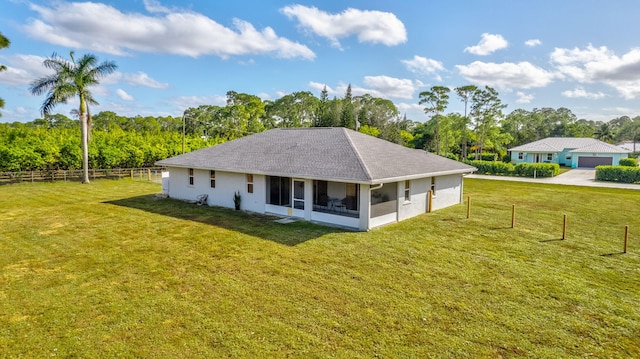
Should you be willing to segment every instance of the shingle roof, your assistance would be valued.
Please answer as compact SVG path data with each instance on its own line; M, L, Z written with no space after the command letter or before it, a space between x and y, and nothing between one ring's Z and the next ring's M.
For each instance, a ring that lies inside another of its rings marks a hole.
M580 138L558 137L550 137L512 148L508 151L515 152L561 152L567 149L572 150L569 152L613 153L626 153L626 152L614 146L593 138Z
M235 172L367 183L375 184L387 181L459 173L470 173L475 169L465 164L419 150L408 148L345 128L297 128L295 129L275 129L241 138L214 146L159 161L157 165L190 168L196 168Z

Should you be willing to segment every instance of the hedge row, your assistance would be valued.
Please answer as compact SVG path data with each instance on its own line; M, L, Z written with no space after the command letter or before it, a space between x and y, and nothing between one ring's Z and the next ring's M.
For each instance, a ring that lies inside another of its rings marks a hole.
M558 164L546 163L519 163L515 166L510 163L491 161L472 160L464 162L478 169L476 173L483 174L529 177L550 177L558 175L560 168Z
M634 167L638 167L638 161L634 158L621 158L619 161L619 165L622 166Z
M620 166L596 166L596 180L603 181L608 181L626 183L640 183L640 168L636 167Z

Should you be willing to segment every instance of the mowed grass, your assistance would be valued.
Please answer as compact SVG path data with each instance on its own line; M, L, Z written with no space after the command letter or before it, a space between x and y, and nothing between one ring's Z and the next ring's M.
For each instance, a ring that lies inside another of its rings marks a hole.
M313 357L358 358L383 357L530 358L640 357L640 191L547 185L471 179L465 180L465 197L471 194L471 218L467 220L465 203L365 233L350 232L303 222L274 224L271 217L200 206L152 196L161 190L158 184L126 180L94 182L88 185L69 183L7 185L0 187L0 357ZM625 224L630 226L628 253L621 255ZM567 240L561 241L563 213L568 217ZM511 205L516 204L516 227L511 229Z

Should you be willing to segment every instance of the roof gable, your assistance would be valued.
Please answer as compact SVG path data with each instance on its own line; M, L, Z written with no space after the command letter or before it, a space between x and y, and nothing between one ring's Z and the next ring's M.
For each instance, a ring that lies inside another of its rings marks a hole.
M298 128L294 129L275 129L241 138L214 146L159 161L159 165L272 175L369 183L378 183L385 179L402 178L441 173L462 173L471 172L474 168L465 164L419 150L411 149L358 132L343 128Z

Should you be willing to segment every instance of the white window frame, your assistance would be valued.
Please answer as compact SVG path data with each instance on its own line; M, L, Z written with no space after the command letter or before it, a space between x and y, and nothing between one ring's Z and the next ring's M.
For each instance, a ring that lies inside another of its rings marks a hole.
M436 179L435 177L431 177L431 186L430 188L432 192L432 196L435 197L436 195Z
M189 186L194 186L195 180L195 172L193 168L188 168L188 182Z
M524 154L523 152L519 152L518 155L518 159L520 160L524 159Z
M246 174L247 189L247 193L254 193L254 179L253 174Z
M216 186L216 171L214 170L210 170L210 188L215 188Z
M410 202L411 200L411 181L409 180L405 180L404 197L404 201L406 202Z

